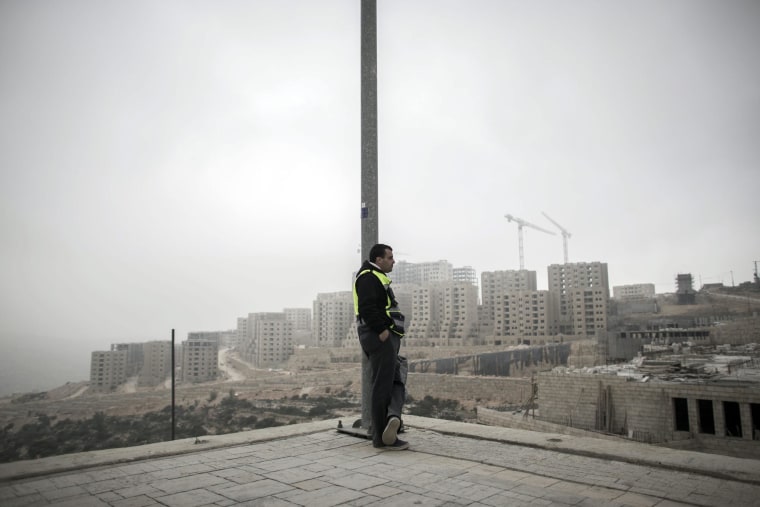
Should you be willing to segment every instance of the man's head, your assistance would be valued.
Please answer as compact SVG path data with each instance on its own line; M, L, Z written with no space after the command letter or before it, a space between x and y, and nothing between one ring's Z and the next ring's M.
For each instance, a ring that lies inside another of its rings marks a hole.
M381 270L386 273L390 273L392 270L395 262L392 249L390 246L383 244L376 244L370 249L369 256L369 260L381 268Z

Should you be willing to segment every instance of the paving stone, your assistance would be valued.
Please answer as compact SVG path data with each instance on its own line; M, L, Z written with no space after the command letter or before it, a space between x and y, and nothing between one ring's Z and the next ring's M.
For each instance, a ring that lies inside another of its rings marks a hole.
M116 501L112 503L112 507L147 507L155 505L159 505L151 498L145 495L138 495L140 496L135 496L121 500Z
M32 493L21 496L18 496L14 498L3 499L2 503L3 507L18 507L34 505L40 505L49 503L38 493Z
M159 497L155 499L161 504L171 507L197 507L213 503L220 500L224 500L224 497L212 492L202 489L196 489L198 490L187 491L170 495Z
M264 479L253 483L233 485L234 486L216 488L215 492L227 498L240 502L246 501L258 498L276 495L280 493L294 489L292 486L268 479Z
M110 505L95 496L88 495L86 496L82 496L70 497L50 503L49 505L59 507L104 507Z
M69 497L76 496L80 496L84 495L88 493L85 489L79 486L71 486L69 487L44 491L40 493L45 499L51 502Z
M130 486L125 488L114 490L114 492L123 498L129 498L143 495L154 496L164 496L166 493L148 484L137 484L139 485Z
M151 486L164 492L164 494L169 494L201 488L205 488L216 485L229 484L229 480L207 473L193 475L172 479L157 481L150 484Z
M287 495L287 497L280 496L291 502L310 507L324 507L333 506L363 497L363 493L355 490L337 486L329 486L329 487L311 491L300 491L296 494Z

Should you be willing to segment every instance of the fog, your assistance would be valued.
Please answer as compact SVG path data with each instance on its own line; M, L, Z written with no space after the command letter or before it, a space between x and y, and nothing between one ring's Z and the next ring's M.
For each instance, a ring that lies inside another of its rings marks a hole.
M240 315L310 306L318 293L350 289L350 276L360 262L360 66L359 1L38 1L6 0L0 4L0 266L0 394L88 379L90 352L117 342L168 339L173 328L181 342L189 331L231 329ZM760 147L760 3L753 1L503 1L378 1L379 237L409 263L443 259L481 271L519 269L517 227L503 217L508 213L554 231L543 210L573 234L569 241L569 261L608 262L610 284L655 283L658 292L674 291L676 273L693 273L696 283L748 281L760 252L757 230ZM525 266L538 274L539 289L546 289L546 266L563 261L561 236L525 229Z

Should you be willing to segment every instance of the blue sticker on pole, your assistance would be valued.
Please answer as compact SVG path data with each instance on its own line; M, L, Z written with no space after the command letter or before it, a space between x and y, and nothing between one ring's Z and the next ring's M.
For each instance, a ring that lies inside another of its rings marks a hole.
M368 208L365 203L362 203L361 212L361 219L365 219L368 218Z

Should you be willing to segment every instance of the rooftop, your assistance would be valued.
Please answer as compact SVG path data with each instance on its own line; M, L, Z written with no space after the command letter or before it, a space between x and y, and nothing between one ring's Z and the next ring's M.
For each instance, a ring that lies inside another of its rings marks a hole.
M515 505L637 505L641 506L710 505L755 505L760 495L760 461L656 447L638 443L613 441L405 416L411 450L398 452L374 450L369 440L337 432L338 419L223 435L213 435L147 445L0 464L0 503L5 506L27 505L116 506L225 506L238 504L268 506L401 505L492 506Z

